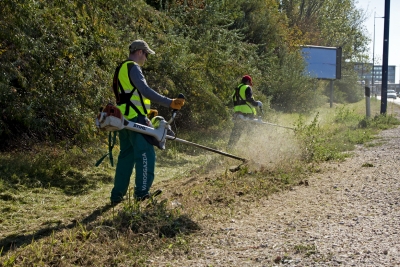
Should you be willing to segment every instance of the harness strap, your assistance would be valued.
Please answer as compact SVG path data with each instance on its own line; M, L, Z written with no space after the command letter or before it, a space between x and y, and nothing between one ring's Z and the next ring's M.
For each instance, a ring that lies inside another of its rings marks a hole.
M239 85L235 90L235 94L234 92L233 98L234 106L247 105L252 111L252 108L247 101L243 99L240 95L240 88L245 84L239 84ZM254 115L254 110L252 113L253 117Z
M96 162L95 166L98 167L104 159L108 156L109 156L110 162L112 167L114 166L113 161L113 156L112 151L116 142L116 140L117 132L115 131L113 132L110 132L109 133L108 141L109 148L109 152L104 155ZM112 133L113 133L113 137L112 134Z
M127 107L124 114L125 116L129 116L130 106L134 109L137 114L142 114L141 113L135 105L131 102L131 98L134 92L137 90L129 76L130 69L135 65L132 63L128 63L128 77L131 84L133 88L130 93L126 93L123 88L121 83L118 78L119 72L123 64L132 60L126 60L123 62L116 68L113 79L113 90L116 100L117 105L127 104ZM140 101L144 110L145 114L147 114L147 110L144 103L142 95L138 90L138 94L140 98Z
M129 75L130 70L134 64L130 63L132 64L128 64L128 77L131 84L134 89L133 88L131 96L136 89L132 80L131 81L131 77ZM138 94L140 98L140 101L144 110L145 116L148 113L145 105L143 99L142 95L138 90ZM138 110L136 106L134 105L129 101L129 105L139 114L141 114Z
M115 97L117 103L120 102L120 95L119 91L120 83L118 77L118 76L120 69L124 63L125 63L130 60L126 60L119 64L115 70L113 80L113 85L112 83L113 90Z
M246 100L243 99L240 95L240 89L242 85L241 83L235 90L235 92L233 96L233 100L234 106L243 105L247 104Z

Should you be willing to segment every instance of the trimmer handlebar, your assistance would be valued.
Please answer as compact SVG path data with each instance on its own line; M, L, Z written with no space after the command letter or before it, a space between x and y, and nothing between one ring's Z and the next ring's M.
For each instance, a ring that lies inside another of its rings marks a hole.
M170 120L167 121L167 124L170 125L174 120L176 116L178 110L173 110L172 115L170 119Z
M178 109L173 109L172 115L170 119L167 123L168 125L171 124L174 120L178 111ZM180 93L177 98L185 99L185 96L181 93Z

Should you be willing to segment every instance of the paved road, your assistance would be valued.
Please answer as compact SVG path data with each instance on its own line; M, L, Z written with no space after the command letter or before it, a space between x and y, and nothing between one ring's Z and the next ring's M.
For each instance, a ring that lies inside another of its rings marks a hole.
M392 102L398 105L400 105L400 98L399 97L396 99L388 98L387 101L388 99L388 103ZM377 99L380 100L381 100L381 96L377 96Z

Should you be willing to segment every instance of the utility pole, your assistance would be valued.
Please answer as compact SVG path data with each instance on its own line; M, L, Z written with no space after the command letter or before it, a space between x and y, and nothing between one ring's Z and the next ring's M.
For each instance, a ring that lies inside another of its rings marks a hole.
M385 0L385 5L384 26L384 32L383 53L383 57L382 74L382 84L381 105L381 114L386 114L387 108L387 98L388 76L388 61L389 39L389 33L390 11L390 0Z
M375 19L378 18L385 18L383 17L376 17L376 12L374 12L374 25L373 42L373 53L372 66L372 70L371 85L372 93L375 93L376 96L377 92L377 91L375 87L375 73L374 69L375 63Z

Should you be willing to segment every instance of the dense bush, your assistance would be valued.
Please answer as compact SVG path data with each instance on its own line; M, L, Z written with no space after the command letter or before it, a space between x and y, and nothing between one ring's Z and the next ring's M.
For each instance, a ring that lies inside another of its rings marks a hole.
M145 39L157 53L142 69L151 87L170 97L175 97L181 92L186 95L187 101L179 121L181 129L206 128L211 126L220 127L228 124L231 111L230 96L243 74L251 74L255 82L254 88L256 97L283 111L290 112L306 112L321 104L321 84L302 76L302 59L298 53L298 45L310 39L311 34L293 24L294 18L285 5L278 6L276 2L271 0L232 1L202 0L193 1L151 0L119 1L115 0L33 1L3 0L0 9L2 16L0 20L0 100L2 111L0 115L0 136L3 141L0 146L2 150L20 146L29 147L33 142L44 141L57 142L68 139L70 144L82 144L94 138L95 129L93 119L98 108L113 98L109 89L115 65L127 57L129 43L135 39ZM327 29L329 23L321 20L315 27L326 38L335 36L334 28ZM323 45L337 46L344 40L349 48L354 41L346 36L346 40L337 38ZM357 52L346 48L344 52L345 58L352 57ZM345 23L339 30L343 33L351 23ZM167 116L167 109L159 107L162 115ZM327 7L337 0L329 0ZM351 28L359 34L363 31ZM349 16L348 21L355 21ZM358 48L364 44L357 43ZM346 21L346 17L339 15Z

